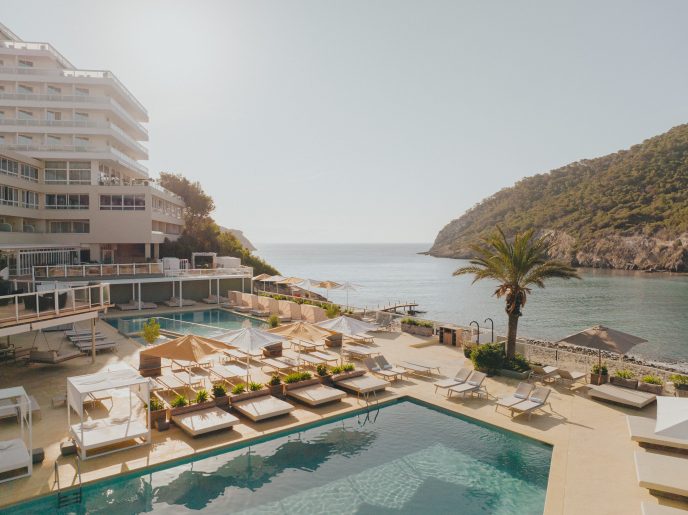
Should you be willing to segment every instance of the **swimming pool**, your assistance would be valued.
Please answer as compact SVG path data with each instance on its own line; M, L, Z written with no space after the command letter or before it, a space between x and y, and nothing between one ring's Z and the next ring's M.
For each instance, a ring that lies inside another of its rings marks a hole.
M105 321L122 333L130 336L137 335L141 332L143 324L151 318L155 318L159 322L161 329L184 334L195 334L208 337L231 330L242 328L243 324L248 323L256 327L266 327L263 322L229 312L222 309L208 309L204 310L162 313L151 316L140 315L105 319Z
M160 467L83 487L83 505L66 508L56 513L186 513L190 512L260 514L292 513L307 514L382 514L389 513L534 514L543 512L552 448L536 441L473 421L415 401L399 400L370 411L351 414L293 432L172 466ZM56 496L51 496L10 508L9 514L56 512Z

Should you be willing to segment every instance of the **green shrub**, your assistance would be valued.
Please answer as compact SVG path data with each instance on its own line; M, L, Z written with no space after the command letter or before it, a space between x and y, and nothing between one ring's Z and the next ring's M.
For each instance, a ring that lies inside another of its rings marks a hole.
M642 377L642 382L649 384L657 385L661 385L663 384L663 380L659 376L653 375L646 375Z
M353 363L346 363L342 365L342 371L345 372L351 372L355 370L355 367Z
M160 336L160 325L155 318L151 318L146 322L142 326L141 336L149 345L154 343Z
M202 403L207 401L208 399L208 394L207 390L203 389L201 389L197 392L195 400L196 403Z
M503 369L509 370L517 372L526 372L530 370L530 366L528 362L525 357L517 353L513 358L510 359L505 357L502 364Z
M177 395L173 401L172 401L171 405L173 408L177 408L184 407L188 405L188 400L182 395Z
M331 319L340 316L341 310L339 306L335 304L330 304L326 309L326 316Z
M633 379L633 372L627 369L623 369L615 372L615 376L619 378L626 379Z
M317 374L322 377L322 376L326 376L328 373L328 369L326 365L324 364L318 364L316 368Z
M159 401L157 397L153 396L150 399L150 410L153 411L158 411L164 409L164 408L163 404Z
M597 375L606 376L608 375L608 369L606 365L605 364L599 365L600 364L596 364L591 368L592 373Z
M688 376L679 374L674 374L669 377L670 382L671 381L674 385L688 385Z
M269 385L272 386L277 386L281 384L281 380L279 376L280 375L272 375L271 380L270 378Z
M296 372L288 375L284 378L284 383L289 384L295 383L297 382L311 379L311 374L307 372Z
M431 322L419 320L410 317L406 317L401 320L402 324L420 327L433 328L434 326Z
M473 363L476 370L492 374L496 373L502 368L505 357L502 344L496 344L490 343L488 344L478 345L471 352L470 358Z
M244 393L246 389L245 384L241 383L236 385L232 388L232 394L234 395L238 395Z
M280 322L280 321L278 316L273 314L267 319L267 322L270 328L275 328L279 326Z
M338 365L336 366L331 367L331 373L334 375L339 374L343 372L343 367Z
M249 385L249 390L252 391L257 391L262 389L264 384L255 382L250 382Z
M225 397L227 394L227 390L226 386L222 383L217 382L219 383L214 383L212 388L213 396L214 398L218 398Z

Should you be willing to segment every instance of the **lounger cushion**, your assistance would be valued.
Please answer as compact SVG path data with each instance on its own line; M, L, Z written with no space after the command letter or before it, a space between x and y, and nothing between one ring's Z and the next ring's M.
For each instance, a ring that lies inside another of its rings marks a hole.
M31 456L23 440L19 439L14 439L2 442L4 448L0 450L0 473L8 472L27 467L31 461Z
M217 407L214 407L202 410L195 411L173 416L172 421L184 431L194 437L203 434L223 429L228 429L240 421L238 418Z
M318 384L290 390L288 390L287 395L312 406L316 406L327 403L340 400L346 397L346 393L340 390L326 386L327 385Z
M233 408L254 421L259 421L290 413L294 408L294 406L286 402L269 395L259 397L231 404Z
M370 376L364 375L356 377L342 380L335 383L337 385L361 394L365 394L381 390L392 385L387 381Z
M679 449L688 449L688 438L682 439L659 435L654 432L656 423L656 420L650 418L634 416L628 416L627 419L629 431L632 440L641 443L658 446L673 447Z
M688 460L684 457L680 458L647 452L637 451L635 454L636 469L639 486L660 492L665 493L688 497L688 481L685 480L688 476Z

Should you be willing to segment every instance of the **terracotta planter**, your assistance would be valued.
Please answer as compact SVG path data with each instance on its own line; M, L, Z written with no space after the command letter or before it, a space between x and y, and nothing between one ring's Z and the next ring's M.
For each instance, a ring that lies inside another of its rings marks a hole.
M609 375L601 375L594 373L591 372L589 375L589 383L595 385L599 385L607 383L609 379Z
M229 400L230 404L234 403L253 398L260 397L265 395L269 395L271 392L270 388L262 388L261 390L253 391L248 391L241 394L235 395L230 395Z
M332 376L331 374L328 374L324 376L317 376L322 385L331 386L333 385Z
M167 421L167 411L169 410L163 409L159 409L161 410L151 411L150 415L151 421L151 427L158 427L159 421Z
M216 407L223 409L228 409L229 407L229 397L226 395L223 396L214 398L214 402Z
M419 326L411 324L401 323L401 331L406 333L424 337L431 337L433 334L433 328L429 327Z
M290 390L321 383L320 378L312 378L312 379L300 381L293 383L285 384L283 385L285 393Z
M640 381L638 385L638 390L648 392L657 395L661 395L663 391L663 385L651 384Z
M276 385L269 385L268 388L270 392L270 395L275 396L282 396L283 391L282 388L283 384L280 384Z
M215 401L216 400L213 399L200 403L191 404L183 407L173 408L170 409L170 417L187 413L195 411L198 411L213 407L215 406Z
M333 382L340 381L342 380L365 375L366 372L363 370L355 370L351 372L346 372L339 374L333 375L331 378Z
M616 376L612 376L610 381L613 385L631 389L638 389L638 379L629 379L623 378Z

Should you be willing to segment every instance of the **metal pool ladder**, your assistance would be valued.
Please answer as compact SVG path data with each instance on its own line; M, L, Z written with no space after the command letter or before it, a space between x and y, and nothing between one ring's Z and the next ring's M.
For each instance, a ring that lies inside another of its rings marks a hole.
M62 491L60 483L57 459L54 463L54 484L57 484L57 507L60 508L75 504L81 504L82 500L82 480L80 468L80 460L77 454L75 460L77 472L78 486L76 487L67 489L66 491Z

